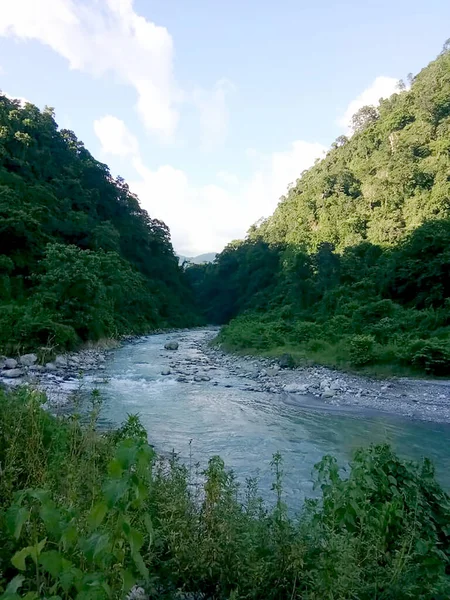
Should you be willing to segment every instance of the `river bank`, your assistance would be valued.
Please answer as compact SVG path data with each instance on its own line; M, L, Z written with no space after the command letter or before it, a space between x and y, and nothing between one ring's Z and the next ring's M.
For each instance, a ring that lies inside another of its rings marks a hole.
M318 400L317 407L324 406L372 409L415 419L445 423L450 423L450 380L425 380L393 377L383 380L341 372L320 366L297 367L292 369L280 368L278 360L251 356L236 356L210 346L211 337L200 344L200 350L215 364L219 364L244 380L246 389L258 392L267 392L275 394L282 394L287 402L293 402L299 405L310 405L311 396Z
M192 346L198 351L188 358L175 350L161 348L161 357L165 360L165 367L161 369L161 375L181 384L188 383L231 386L236 384L226 383L227 378L242 381L242 391L256 393L267 393L275 395L284 403L307 407L351 411L373 410L436 423L450 423L450 381L394 378L383 380L341 372L321 366L296 367L292 369L281 368L277 360L261 357L232 355L210 344L218 330L216 328L203 329L204 334ZM36 387L46 393L49 407L60 407L66 405L77 391L103 386L110 374L105 372L116 347L137 343L152 336L128 336L114 344L108 344L103 347L85 348L76 352L58 355L53 361L38 365L36 355L30 354L0 361L0 384L8 388L26 384ZM164 333L179 345L185 343L190 330L155 331L154 336ZM220 371L221 384L216 380Z

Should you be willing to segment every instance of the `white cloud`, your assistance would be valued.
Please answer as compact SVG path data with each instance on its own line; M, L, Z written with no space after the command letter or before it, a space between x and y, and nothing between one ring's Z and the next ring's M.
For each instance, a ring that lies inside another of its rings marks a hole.
M137 93L136 108L146 128L167 138L175 132L179 116L176 106L182 95L176 87L172 73L173 53L172 39L166 28L154 24L135 12L132 0L3 0L1 8L0 35L9 36L23 40L36 40L49 46L68 61L71 68L97 76L111 74L121 83L131 85Z
M325 148L319 144L300 141L294 142L289 150L262 157L258 167L246 181L240 181L233 173L219 172L215 181L203 186L194 186L185 172L170 165L163 165L153 170L145 165L135 138L127 129L123 122L110 115L95 122L94 127L102 145L103 152L121 156L129 156L137 174L136 181L129 181L130 189L138 195L142 205L151 216L164 220L170 228L174 245L179 254L192 255L219 250L233 239L243 237L251 224L263 216L269 216L275 208L281 195L285 193L288 184L295 181L303 170L311 166L317 158L323 155Z
M226 97L236 89L233 83L226 79L222 79L217 82L212 90L196 89L193 94L193 101L199 111L201 131L201 140L202 146L206 151L224 143L227 134L229 117L227 108Z
M4 96L11 100L18 100L21 106L25 106L25 104L30 103L30 101L24 97L11 95L10 94L6 92L2 92Z
M111 115L108 115L98 120L94 121L94 130L101 143L103 153L122 157L131 156L137 156L139 152L138 142L135 136L130 133L123 121Z
M398 79L384 76L380 76L375 79L371 85L367 88L356 98L349 103L343 115L337 121L338 125L349 130L350 128L352 116L362 107L368 105L378 106L380 98L389 98L393 93L397 91Z
M239 179L236 175L225 170L222 170L217 173L217 178L225 184L229 186L235 186L239 184Z

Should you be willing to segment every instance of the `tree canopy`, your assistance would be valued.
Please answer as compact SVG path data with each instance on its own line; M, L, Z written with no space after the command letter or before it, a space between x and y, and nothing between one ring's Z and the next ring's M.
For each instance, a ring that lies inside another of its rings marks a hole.
M30 103L24 104L0 94L0 345L4 348L30 346L52 339L59 345L72 345L79 341L130 332L144 332L158 326L188 324L195 322L191 308L189 291L171 244L169 228L163 223L149 216L122 178L113 178L107 166L95 160L71 130L58 130L52 109L47 107L42 111Z
M338 365L381 363L395 363L437 374L450 373L449 237L450 233L450 51L447 43L441 54L415 77L409 77L411 89L399 85L399 91L376 107L363 107L353 118L353 134L350 139L341 135L331 147L326 157L301 175L280 201L273 215L251 227L245 240L229 245L216 259L215 264L189 268L188 273L207 319L221 323L232 322L222 330L221 339L231 347L262 351L296 351L300 356Z

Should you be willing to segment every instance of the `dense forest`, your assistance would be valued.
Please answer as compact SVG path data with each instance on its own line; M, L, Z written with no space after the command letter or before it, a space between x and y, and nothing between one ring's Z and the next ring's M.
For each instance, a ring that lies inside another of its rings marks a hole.
M360 367L381 371L417 371L440 375L450 372L450 45L447 41L441 54L416 76L408 76L409 90L401 80L396 93L376 107L363 107L353 118L353 134L349 137L341 136L333 144L326 157L304 173L288 191L271 217L251 227L245 240L230 243L211 265L189 266L187 273L205 316L211 322L226 324L219 338L228 348L277 354L289 352L295 360L312 360L343 367Z
M35 105L22 103L0 94L0 348L4 351L18 351L47 344L64 348L77 345L80 341L129 333L142 333L161 326L180 326L194 323L189 291L171 244L169 230L165 224L149 216L121 178L113 179L106 165L96 161L71 130L58 130L51 107L40 111Z

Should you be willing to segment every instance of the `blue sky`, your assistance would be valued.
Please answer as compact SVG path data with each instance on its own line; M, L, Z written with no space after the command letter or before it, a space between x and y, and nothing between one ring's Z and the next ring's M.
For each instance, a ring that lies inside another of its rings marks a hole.
M439 0L395 0L306 3L299 0L224 0L0 0L0 89L11 96L22 97L40 106L53 105L59 126L73 129L95 157L109 165L113 174L123 175L152 217L161 218L170 226L175 250L187 255L219 250L230 240L244 235L249 226L259 218L271 214L285 189L347 128L348 118L362 105L393 93L396 81L418 71L437 55L450 34L450 3Z

